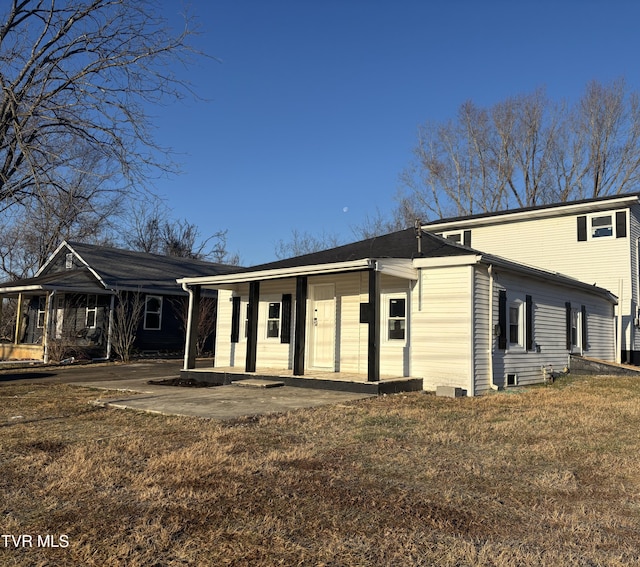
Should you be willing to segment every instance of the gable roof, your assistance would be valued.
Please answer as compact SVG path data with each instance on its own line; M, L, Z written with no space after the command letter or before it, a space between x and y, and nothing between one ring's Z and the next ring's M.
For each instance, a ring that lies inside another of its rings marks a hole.
M20 289L29 290L58 288L76 291L103 291L126 290L162 293L182 293L175 280L180 277L228 273L238 269L238 267L192 259L172 257L120 249L104 246L64 241L38 271L36 277L0 284L0 290ZM60 263L68 253L72 253L80 266L69 269L60 268Z
M572 213L585 213L626 207L639 202L640 193L628 193L601 197L518 208L439 219L422 224L424 230L440 230L459 225L478 225L545 217L556 216Z

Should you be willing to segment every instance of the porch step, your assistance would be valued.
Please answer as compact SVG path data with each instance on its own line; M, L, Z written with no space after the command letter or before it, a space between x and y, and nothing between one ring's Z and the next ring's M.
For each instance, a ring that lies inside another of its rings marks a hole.
M237 380L232 381L232 385L244 387L257 388L272 388L284 386L284 382L280 381L268 380L253 378Z

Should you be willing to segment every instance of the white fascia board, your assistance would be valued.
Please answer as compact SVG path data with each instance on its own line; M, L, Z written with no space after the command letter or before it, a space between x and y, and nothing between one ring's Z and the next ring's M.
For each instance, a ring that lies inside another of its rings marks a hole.
M89 271L103 287L104 289L108 289L108 287L101 277L98 274L80 255L77 251L75 251L72 247L67 241L63 241L52 254L36 273L34 277L40 276L46 269L49 265L57 256L61 249L66 247L69 250L86 266Z
M413 259L413 264L415 268L447 267L452 266L456 266L473 265L479 263L482 259L482 255L478 254L464 254L466 255L425 258L417 258Z
M376 260L376 271L400 278L416 281L418 280L418 271L414 266L412 260L406 259L386 258Z
M280 279L301 276L309 276L368 269L373 266L374 260L365 259L343 262L326 264L322 264L265 270L254 271L212 276L207 276L180 278L176 280L178 284L191 285L213 286L213 287L257 281Z
M438 232L452 229L482 226L506 222L512 222L560 216L571 214L584 213L622 208L638 203L638 196L627 196L614 199L584 203L562 205L530 211L499 212L466 219L436 221L423 225L422 229L428 232Z

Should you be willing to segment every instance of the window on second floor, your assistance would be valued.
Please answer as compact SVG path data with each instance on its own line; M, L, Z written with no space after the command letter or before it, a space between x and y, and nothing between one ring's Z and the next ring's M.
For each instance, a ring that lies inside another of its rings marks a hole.
M577 241L586 241L613 238L625 238L627 234L627 214L625 210L621 211L592 213L588 215L582 215L577 217Z

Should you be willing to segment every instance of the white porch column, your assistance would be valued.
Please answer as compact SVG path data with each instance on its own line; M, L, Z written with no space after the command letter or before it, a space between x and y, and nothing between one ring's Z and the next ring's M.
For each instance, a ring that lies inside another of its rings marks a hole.
M197 336L201 290L201 286L195 286L194 288L188 287L183 284L183 289L189 293L189 301L185 345L184 361L183 370L187 370L195 368Z

